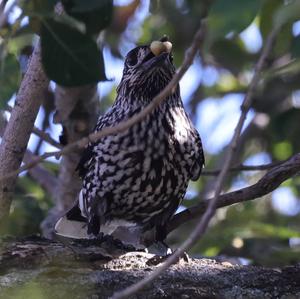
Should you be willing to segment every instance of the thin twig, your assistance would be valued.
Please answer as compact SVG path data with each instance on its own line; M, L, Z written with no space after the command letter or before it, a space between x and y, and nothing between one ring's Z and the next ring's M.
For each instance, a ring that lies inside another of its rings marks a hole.
M163 264L149 275L135 284L132 285L125 289L115 293L112 297L112 299L118 299L131 297L140 290L159 276L164 271L167 269L179 259L185 251L189 250L204 233L210 220L213 216L216 209L219 196L233 157L242 128L251 104L254 91L259 81L259 76L265 61L271 50L274 42L277 31L273 30L267 38L266 43L262 51L262 53L256 65L254 75L250 84L248 91L245 96L241 109L241 115L236 128L225 158L224 165L217 179L215 186L215 190L213 199L211 199L205 212L200 218L196 227L191 234L179 248Z
M192 46L187 52L183 63L181 67L168 84L143 110L127 120L122 122L117 125L112 127L108 127L104 128L100 131L92 133L86 137L83 138L64 147L62 150L43 154L36 159L34 163L20 168L16 171L11 172L5 175L0 177L0 181L9 177L14 176L28 169L28 167L32 167L44 160L52 156L56 156L57 158L63 155L85 147L89 142L95 142L101 138L110 135L123 132L130 128L135 124L141 121L149 114L163 101L170 95L174 92L174 87L177 85L192 63L198 49L199 45L203 39L204 33L203 26L201 29L197 31L193 41Z
M228 172L247 171L258 171L267 170L279 165L285 162L286 160L284 161L278 161L266 164L256 165L245 165L241 164L241 165L229 168ZM201 175L204 176L216 176L220 174L221 170L222 169L217 169L219 170L206 170L202 171Z
M8 15L14 7L15 6L15 2L11 4L10 8L9 9L8 8L6 13L4 13L5 7L8 1L9 0L2 0L4 1L0 2L0 28L4 26L3 25L7 22Z
M53 146L57 148L62 149L63 147L62 145L51 137L50 134L47 133L43 131L36 127L34 127L32 131L33 133L39 137L44 141Z
M62 145L55 140L47 133L34 126L32 130L33 133L39 137L44 141L57 148L62 149L63 147ZM5 109L9 112L11 112L13 108L9 105L8 106L7 104Z

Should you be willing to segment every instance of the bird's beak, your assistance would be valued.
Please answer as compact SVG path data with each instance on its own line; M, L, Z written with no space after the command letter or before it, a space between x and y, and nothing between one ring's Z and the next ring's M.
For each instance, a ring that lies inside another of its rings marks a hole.
M140 67L144 70L146 71L151 69L154 67L163 66L167 61L170 54L165 52L157 56L154 56L150 50L148 55L146 55L146 56L141 63Z

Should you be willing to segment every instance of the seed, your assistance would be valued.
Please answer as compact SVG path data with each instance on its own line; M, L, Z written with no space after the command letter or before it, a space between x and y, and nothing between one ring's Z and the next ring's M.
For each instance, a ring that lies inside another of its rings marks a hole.
M150 46L150 49L152 53L156 56L160 55L162 52L166 51L166 48L163 42L159 41L153 41Z
M172 49L172 43L168 41L164 41L166 42L163 42L165 48L165 52L170 53Z

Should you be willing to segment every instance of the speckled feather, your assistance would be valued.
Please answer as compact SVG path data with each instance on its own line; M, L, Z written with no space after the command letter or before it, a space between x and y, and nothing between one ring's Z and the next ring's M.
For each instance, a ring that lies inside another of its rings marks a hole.
M88 222L88 233L98 235L101 224L115 219L119 219L141 224L146 230L154 226L163 227L171 216L175 213L186 191L189 180L195 180L199 178L204 161L201 140L185 111L180 96L179 85L176 91L141 121L124 132L102 138L97 142L89 145L85 151L78 168L83 181L83 186L79 202L82 216L86 217ZM129 52L126 58L122 80L117 90L118 95L114 104L108 112L99 118L95 131L98 131L105 127L111 127L131 117L142 110L168 83L175 72L171 54L163 53L156 57L152 54L148 46L140 46Z

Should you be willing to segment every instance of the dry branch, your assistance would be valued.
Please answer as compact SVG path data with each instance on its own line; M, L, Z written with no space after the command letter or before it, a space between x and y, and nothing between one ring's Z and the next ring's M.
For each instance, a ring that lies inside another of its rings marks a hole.
M64 147L58 142L51 137L50 134L47 133L34 126L32 130L32 134L33 133L41 139L46 142L55 147L60 149ZM14 108L8 105L7 104L6 109L7 111L11 113L13 109Z
M80 244L73 244L71 248L55 242L37 237L33 238L26 237L21 240L12 239L0 240L0 265L1 271L0 280L1 298L40 298L107 299L113 292L141 279L150 271L157 267L152 254L141 252L132 252L128 253L117 251L110 246L106 248L97 246L80 246ZM229 299L246 298L250 299L267 298L300 298L300 265L273 268L234 265L228 262L217 262L212 259L190 259L188 263L182 260L160 276L159 280L155 281L137 295L129 298L141 299L148 298L158 299L175 298L216 298Z
M64 147L60 144L60 143L55 140L47 133L43 131L36 127L33 127L33 128L32 132L39 137L44 141L53 146L60 149Z
M12 111L11 116L3 136L0 148L0 177L4 176L8 173L12 173L19 168L25 152L27 145L42 99L44 90L48 86L49 81L43 71L40 59L40 44L38 43L35 48L30 61L28 69L23 79L19 90L16 99L15 107ZM10 206L17 176L15 174L12 176L4 179L0 181L0 220L9 213Z
M258 182L250 186L235 191L220 195L216 204L216 208L220 208L247 201L256 199L268 194L274 190L282 184L286 180L296 175L299 175L300 169L300 152L283 163L270 169ZM204 200L195 206L189 208L173 216L169 223L167 227L167 231L168 233L172 231L184 223L193 219L204 213L211 199L207 199L209 200Z
M36 167L29 168L28 171L29 175L43 188L53 197L55 193L55 189L57 184L57 180L54 175L53 175L47 170L44 167L40 166L34 166ZM30 151L26 150L23 161L26 165L26 163L31 163L31 161L35 159L36 156ZM7 125L7 121L1 114L0 116L0 137L2 137L4 133L5 129Z
M278 162L267 163L269 164L253 165L241 165L229 168L229 172L248 171L258 171L267 170L281 164L286 161L276 161ZM202 171L201 175L206 176L216 176L220 174L221 170L221 169L217 170L206 170Z

